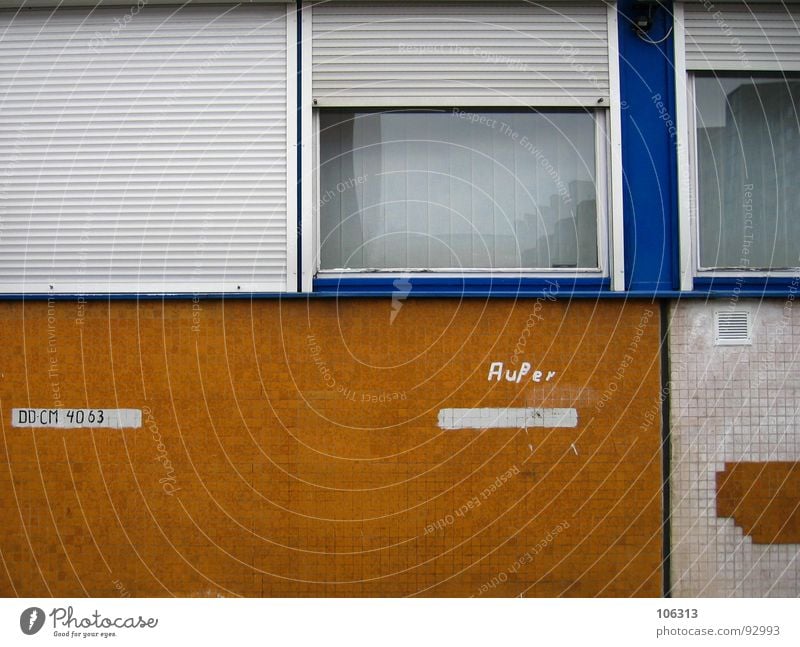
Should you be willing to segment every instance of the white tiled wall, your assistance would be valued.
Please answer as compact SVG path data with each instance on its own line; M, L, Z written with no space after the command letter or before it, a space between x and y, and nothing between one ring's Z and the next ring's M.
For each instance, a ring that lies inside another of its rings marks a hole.
M800 596L800 544L771 546L754 544L731 519L716 517L715 472L723 470L725 461L800 460L800 420L796 419L800 405L800 298L781 300L684 301L670 307L672 462L672 579L674 596ZM714 346L714 311L743 308L752 312L753 334L751 346Z

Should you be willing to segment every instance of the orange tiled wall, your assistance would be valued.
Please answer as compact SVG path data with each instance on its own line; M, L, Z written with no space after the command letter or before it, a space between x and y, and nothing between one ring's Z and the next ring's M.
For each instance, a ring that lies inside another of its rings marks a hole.
M661 546L659 329L657 308L634 302L387 300L67 303L0 303L0 404L2 420L0 475L0 594L30 596L194 596L217 595L274 596L659 595ZM442 407L577 407L579 422L575 429L441 430L436 419ZM143 408L145 425L139 430L71 430L11 428L12 407ZM486 380L492 360L556 372L550 382Z

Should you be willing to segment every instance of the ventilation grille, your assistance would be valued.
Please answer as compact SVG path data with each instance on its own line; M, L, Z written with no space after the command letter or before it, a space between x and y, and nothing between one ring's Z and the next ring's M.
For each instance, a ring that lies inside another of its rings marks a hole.
M752 343L751 326L751 320L749 311L726 311L715 313L715 345L748 345Z

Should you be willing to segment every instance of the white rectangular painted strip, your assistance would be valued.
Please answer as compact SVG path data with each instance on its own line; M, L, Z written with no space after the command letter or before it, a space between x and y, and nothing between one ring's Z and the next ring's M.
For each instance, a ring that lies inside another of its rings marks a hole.
M61 408L45 409L39 408L35 409L16 408L12 410L12 427L23 428L50 428L73 429L83 428L108 429L141 428L142 420L142 412L138 409L73 409Z
M440 428L449 430L460 429L517 428L538 427L573 428L577 426L578 418L576 408L451 408L439 410L438 423Z

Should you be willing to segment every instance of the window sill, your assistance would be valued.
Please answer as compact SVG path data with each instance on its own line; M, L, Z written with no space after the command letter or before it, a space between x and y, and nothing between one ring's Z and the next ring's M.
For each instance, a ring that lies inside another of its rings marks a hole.
M764 291L768 292L781 291L788 294L797 290L800 285L800 271L793 273L749 273L751 272L716 274L712 275L702 274L696 275L694 279L694 292L724 291L734 295L744 292Z
M387 276L383 272L381 276L359 274L333 277L320 276L313 280L313 292L317 294L334 294L342 296L391 296L396 298L400 295L412 296L445 296L449 297L468 296L524 297L554 296L559 295L568 296L577 292L593 293L600 291L610 291L610 280L606 277L567 277L555 275L547 278L541 277L477 276L425 277L401 275Z

